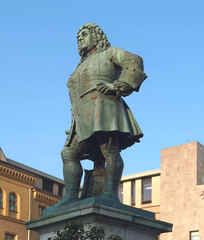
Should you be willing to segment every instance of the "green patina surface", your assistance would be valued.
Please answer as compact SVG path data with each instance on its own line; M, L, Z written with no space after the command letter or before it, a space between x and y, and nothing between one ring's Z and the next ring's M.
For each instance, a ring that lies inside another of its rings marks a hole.
M118 188L121 178L124 164L119 152L139 141L143 134L132 113L123 98L135 92L138 92L142 83L147 77L144 72L143 61L141 57L126 51L120 48L111 46L106 36L100 27L93 23L88 23L79 29L77 36L78 48L81 60L76 69L71 75L68 81L67 85L69 89L70 100L72 105L72 124L62 151L63 169L65 183L66 193L63 199L54 206L47 209L44 214L47 215L57 212L68 204L79 201L78 195L82 174L82 167L79 161L86 158L91 159L94 163L94 168L105 169L103 179L92 178L93 187L91 191L84 189L82 198L93 196L98 196L119 203L118 192ZM95 191L96 182L104 184L99 190ZM85 188L89 185L84 184Z
M111 47L101 52L94 52L78 66L76 70L71 76L68 81L69 93L72 106L72 121L74 122L72 126L71 132L75 131L79 142L88 139L96 132L102 131L104 132L119 131L121 136L120 148L123 149L138 141L143 135L143 134L127 105L122 98L121 95L129 94L134 91L138 91L141 84L146 77L146 76L143 72L143 63L141 58L122 49L115 47ZM117 91L117 84L120 91L120 96L118 96L116 91ZM101 91L98 91L100 86ZM109 88L113 90L108 91ZM68 145L69 141L65 144Z
M118 203L114 203L107 200L103 200L99 197L93 197L91 198L82 200L68 205L68 208L61 212L49 216L45 216L39 219L36 219L26 223L26 228L32 230L38 230L47 226L52 226L52 224L56 224L63 221L66 222L76 220L82 220L82 218L88 216L103 217L107 218L107 221L111 221L111 219L115 219L123 222L124 225L130 223L138 225L138 224L144 227L150 227L161 232L167 232L172 230L172 224L157 220L155 220L155 215L154 213L132 207L128 206Z

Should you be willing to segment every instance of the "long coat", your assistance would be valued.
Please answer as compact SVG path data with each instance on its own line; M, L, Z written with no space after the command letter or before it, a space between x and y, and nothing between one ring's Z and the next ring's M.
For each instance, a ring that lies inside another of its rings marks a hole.
M145 73L143 71L143 62L141 57L130 53L120 48L115 47L111 47L101 53L96 52L92 54L84 61L80 64L70 77L67 84L69 91L70 98L72 106L72 125L70 134L69 134L65 145L69 145L74 131L77 135L78 142L83 141L93 136L98 132L118 132L120 137L120 149L123 149L139 141L143 134L134 117L127 105L122 98L114 95L105 95L97 91L97 84L110 84L117 80L129 84L132 88L133 91L139 91L140 86L146 77Z

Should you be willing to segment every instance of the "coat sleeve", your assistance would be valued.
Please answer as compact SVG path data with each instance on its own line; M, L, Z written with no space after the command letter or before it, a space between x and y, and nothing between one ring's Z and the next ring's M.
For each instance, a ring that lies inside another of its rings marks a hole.
M118 66L121 67L121 73L118 79L118 81L126 83L130 85L135 91L139 91L139 89L142 83L147 77L145 73L143 72L144 68L143 65L143 61L141 57L137 55L133 54L122 49L117 47L112 47L107 50L107 57L109 61Z

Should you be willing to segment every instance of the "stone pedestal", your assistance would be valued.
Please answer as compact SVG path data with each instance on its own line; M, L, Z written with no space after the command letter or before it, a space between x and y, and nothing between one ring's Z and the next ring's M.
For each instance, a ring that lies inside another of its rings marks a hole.
M26 229L37 231L40 235L40 240L46 240L50 237L54 236L56 230L63 230L66 224L70 222L81 222L86 229L90 226L103 226L106 234L106 239L112 234L121 236L125 240L133 240L137 239L142 240L157 240L160 233L168 232L172 231L172 224L156 220L154 213L135 208L125 205L118 203L107 201L98 197L94 197L82 200L68 206L68 209L59 213L53 215L47 216L27 222L26 223Z

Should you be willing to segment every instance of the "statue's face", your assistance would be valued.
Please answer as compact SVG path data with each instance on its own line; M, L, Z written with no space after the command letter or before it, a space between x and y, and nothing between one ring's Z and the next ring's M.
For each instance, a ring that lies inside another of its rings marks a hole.
M80 55L84 55L86 54L95 47L94 40L89 30L85 28L86 29L81 30L78 35L78 43L79 51Z

